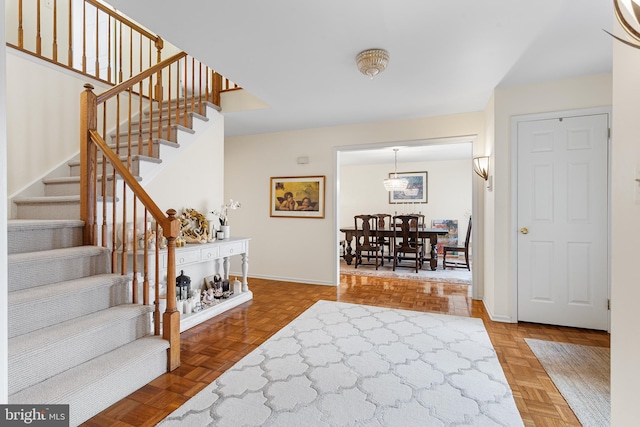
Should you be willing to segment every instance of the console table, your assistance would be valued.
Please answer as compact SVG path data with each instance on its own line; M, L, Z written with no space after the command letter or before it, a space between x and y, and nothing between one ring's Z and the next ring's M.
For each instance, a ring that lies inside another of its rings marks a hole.
M191 289L203 289L204 278L218 273L225 279L229 279L231 257L240 256L242 260L242 276L238 278L242 284L242 293L234 294L226 299L220 299L218 303L207 307L197 312L186 314L181 313L180 333L213 317L252 299L253 295L248 286L247 276L248 270L249 238L233 238L200 244L189 244L176 248L175 260L177 276L182 270L191 280ZM158 251L160 284L166 288L167 254L166 249ZM151 275L155 270L155 254L150 252L149 261L149 271ZM143 253L137 251L138 261L142 262ZM150 282L154 284L155 278L149 277ZM128 260L128 266L133 264ZM129 251L129 257L133 256Z

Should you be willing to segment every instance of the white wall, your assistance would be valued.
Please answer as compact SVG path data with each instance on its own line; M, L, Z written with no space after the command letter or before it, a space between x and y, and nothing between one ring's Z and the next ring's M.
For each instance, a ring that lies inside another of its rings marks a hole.
M8 401L8 338L7 317L8 313L7 300L4 296L8 294L8 275L7 268L2 268L0 275L0 317L0 404L6 404ZM6 73L0 71L0 171L7 171L7 148L6 125ZM6 203L0 203L0 265L7 266L7 218L8 216ZM6 62L5 36L3 32L0 32L0 70L5 70ZM6 173L0 172L0 200L7 200L7 178ZM5 22L5 7L4 0L0 0L0 22Z
M180 156L170 164L157 176L145 184L145 189L163 212L171 208L175 209L180 214L184 208L193 208L206 215L211 210L218 209L223 202L224 160L224 117L216 117L214 124L199 135L197 139L185 149L181 149Z
M469 141L478 135L474 143L484 144L484 113L470 113L449 116L313 129L278 133L232 137L225 140L225 199L241 200L243 207L232 214L230 221L234 234L252 238L249 272L250 276L319 284L337 284L337 244L339 220L335 215L337 176L336 149L343 147L387 145L392 142L467 136ZM283 176L305 176L310 175L326 175L325 219L287 218L270 218L269 213L269 191L270 177ZM309 156L309 164L299 166L295 160L299 156Z
M494 191L485 202L494 205L486 208L487 220L493 224L487 226L484 230L493 229L493 233L485 236L485 240L491 240L494 249L486 252L487 258L484 263L491 265L486 268L485 283L489 288L485 288L485 304L490 315L496 320L515 321L513 301L514 292L513 271L514 254L511 237L516 225L512 224L513 203L511 195L512 171L512 147L510 121L513 116L519 115L610 106L612 101L612 74L599 74L532 85L496 88L494 95L494 106L495 129L493 141L487 140L487 153L492 153L491 164L494 176Z
M640 184L635 181L640 163L640 121L637 116L640 108L640 51L613 41L613 115L612 150L611 216L612 220L611 249L612 284L611 339L611 427L637 425L637 389L640 382L640 365L638 357L640 350L638 303L640 299L640 284L638 278L638 243L640 239ZM619 24L615 22L615 34L625 38Z
M354 226L353 216L361 214L388 213L388 214L421 213L425 215L425 224L430 225L432 219L458 219L459 241L465 237L472 206L472 164L470 156L468 159L435 161L412 163L402 163L398 168L398 172L428 171L428 204L389 204L389 194L381 184L389 173L394 171L394 164L358 165L345 165L340 168L340 226ZM469 154L471 157L471 144L469 144Z
M8 193L11 197L51 171L79 152L79 119L80 95L86 82L90 82L96 87L95 92L100 93L109 87L70 71L62 72L60 68L35 59L12 49L8 49L7 62L7 81L14 83L7 86L7 97L11 102L11 107L7 112L7 137L10 142L7 152L13 166L8 171Z

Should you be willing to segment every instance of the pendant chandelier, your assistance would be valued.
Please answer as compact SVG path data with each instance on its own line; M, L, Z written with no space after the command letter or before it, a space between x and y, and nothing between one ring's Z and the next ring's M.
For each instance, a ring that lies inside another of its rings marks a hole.
M395 163L394 173L393 177L384 180L383 183L384 186L387 191L404 191L408 185L408 181L405 179L398 178L397 173L397 152L400 150L396 148L394 150L395 160L394 165Z

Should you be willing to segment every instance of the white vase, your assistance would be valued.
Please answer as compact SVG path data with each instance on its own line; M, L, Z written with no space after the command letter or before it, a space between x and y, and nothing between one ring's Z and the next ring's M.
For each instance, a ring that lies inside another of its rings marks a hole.
M221 231L223 231L224 235L224 239L229 239L230 237L230 226L228 225L225 225L221 226Z

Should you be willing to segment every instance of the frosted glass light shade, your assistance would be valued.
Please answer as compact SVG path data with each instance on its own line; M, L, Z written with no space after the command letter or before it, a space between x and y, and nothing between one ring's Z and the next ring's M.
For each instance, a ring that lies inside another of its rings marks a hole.
M402 191L406 189L408 185L408 180L395 177L393 178L389 178L384 180L383 182L384 186L387 191Z

